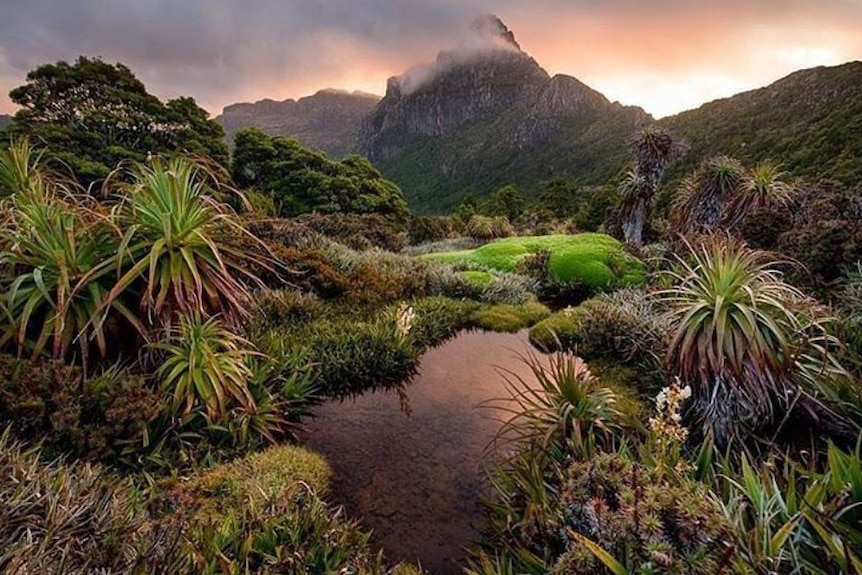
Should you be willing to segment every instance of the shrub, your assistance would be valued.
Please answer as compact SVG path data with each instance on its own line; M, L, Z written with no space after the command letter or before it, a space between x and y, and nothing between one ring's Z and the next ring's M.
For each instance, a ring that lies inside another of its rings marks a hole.
M3 264L0 286L2 293L0 300L0 345L14 348L19 354L25 351L33 358L46 354L56 360L70 360L76 350L78 363L86 364L93 347L103 357L109 354L107 341L116 337L127 324L121 323L123 317L140 329L138 318L119 302L104 306L113 285L105 270L105 263L117 250L117 241L111 232L105 215L88 199L69 193L55 185L41 185L43 179L28 180L39 187L14 194L8 205L3 225L0 229L0 260ZM107 312L111 312L110 321L104 321Z
M413 301L411 305L415 313L414 325L410 333L410 338L414 346L420 353L432 347L439 345L462 329L469 325L472 312L477 308L479 304L469 301L461 301L440 297L429 297Z
M22 437L43 441L46 447L93 460L114 460L125 449L142 443L149 422L153 420L166 403L163 397L153 391L142 376L112 368L91 379L85 379L80 370L57 362L36 362L0 355L0 425L12 425L13 432Z
M507 237L512 235L514 231L508 219L504 216L495 216L491 217L476 214L470 217L465 229L465 234L478 241L489 241L495 239Z
M255 353L250 342L228 330L214 319L205 320L196 314L190 317L181 317L175 332L169 335L169 340L153 344L152 348L160 352L160 362L155 375L160 378L162 387L173 399L172 409L176 415L187 416L197 407L202 407L209 418L216 421L226 419L233 403L251 411L255 408L255 402L248 385L250 374L248 360Z
M622 430L624 423L623 416L616 408L616 395L593 377L586 363L580 358L568 352L554 353L544 361L531 353L521 359L529 368L534 382L512 372L505 373L504 378L509 396L504 401L502 409L514 415L501 426L498 438L514 441L516 446L528 451L532 450L538 461L548 458L560 463L571 458L590 458L599 448L611 446L616 440L614 432Z
M449 238L463 226L458 226L460 219L449 216L414 216L410 218L408 236L409 234L409 242L411 246L444 240Z
M179 502L195 505L200 513L229 515L237 512L249 503L257 507L269 500L278 498L296 484L303 483L316 493L323 494L328 490L332 471L323 457L302 447L288 445L272 446L266 450L194 475L187 481L169 484L173 498Z
M155 321L157 326L175 324L177 314L198 313L207 317L219 314L224 322L232 323L245 313L242 303L247 300L247 284L256 280L245 268L250 253L236 238L254 241L229 207L212 196L209 184L215 177L190 160L179 157L166 162L156 158L151 165L137 165L131 171L132 182L114 212L116 223L123 232L122 249L115 250L115 256L106 260L101 267L107 270L123 269L123 273L110 290L107 301L114 302L129 289L137 289L137 303L142 313L142 321ZM223 241L232 238L233 244Z
M407 246L402 252L407 255L416 256L432 253L445 252L472 249L478 245L474 239L467 237L457 237L453 238Z
M273 327L294 322L307 322L322 314L324 305L315 294L294 289L284 289L278 290L266 288L254 291L248 306L252 313L252 324L261 327Z
M409 338L398 337L394 320L382 317L371 321L358 321L347 318L336 318L314 323L304 330L287 334L271 334L277 338L287 338L291 340L282 345L293 347L295 354L302 358L312 380L317 385L321 396L333 398L344 398L377 388L396 388L417 372L418 355Z
M73 575L96 573L134 574L143 573L164 574L182 572L182 563L179 551L179 531L153 521L142 506L131 484L114 477L98 466L66 464L61 461L42 463L38 452L25 450L21 445L10 442L8 432L0 434L0 475L4 478L0 485L0 571L7 573L61 573Z
M244 211L255 217L275 217L278 213L278 209L272 196L260 192L255 190L247 190L244 194L245 202Z
M719 506L714 503L704 485L687 480L671 481L656 471L618 455L602 453L588 462L573 462L566 471L567 479L561 495L564 522L561 531L567 534L567 549L552 568L551 573L579 575L602 573L607 569L626 573L681 573L694 574L731 573L732 548L728 547L732 534Z
M630 288L608 294L604 294L583 303L578 308L569 308L536 325L531 332L531 342L541 350L561 349L568 350L576 349L578 353L587 359L607 358L640 366L645 371L654 373L660 370L663 360L669 328L655 302L642 290Z

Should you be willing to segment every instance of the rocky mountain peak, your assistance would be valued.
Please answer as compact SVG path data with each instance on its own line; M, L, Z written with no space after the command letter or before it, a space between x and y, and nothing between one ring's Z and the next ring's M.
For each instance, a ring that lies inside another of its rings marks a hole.
M515 38L514 34L503 22L500 18L493 14L486 14L479 17L471 24L470 29L478 36L496 44L500 44L503 46L508 46L520 51L521 47Z

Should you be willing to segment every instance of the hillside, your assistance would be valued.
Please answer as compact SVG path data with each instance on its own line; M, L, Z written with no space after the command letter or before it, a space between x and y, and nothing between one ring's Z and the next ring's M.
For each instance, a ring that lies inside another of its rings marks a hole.
M0 130L3 130L12 120L12 116L6 115L0 115Z
M834 179L846 182L862 182L862 62L857 61L834 67L821 67L798 71L766 87L708 103L697 109L662 119L658 123L689 143L690 150L685 159L668 174L670 180L678 179L704 157L719 153L731 155L748 164L768 157L782 162L785 168L797 175Z
M290 99L279 102L267 99L252 103L240 103L227 106L216 120L222 125L230 142L237 130L246 127L256 127L273 136L284 135L293 136L306 145L320 149L334 156L341 157L356 150L356 139L362 122L371 112L379 100L378 96L357 92L350 93L336 90L322 90L313 95L296 100Z
M541 181L564 175L584 184L604 183L618 171L627 157L627 142L638 125L650 120L643 110L614 103L571 76L549 76L518 44L510 30L497 18L489 15L473 23L474 40L451 51L441 52L433 65L413 69L389 80L386 94L360 130L359 151L369 157L387 177L400 184L413 210L420 212L441 212L451 210L468 191L483 197L504 184L515 183L530 195Z

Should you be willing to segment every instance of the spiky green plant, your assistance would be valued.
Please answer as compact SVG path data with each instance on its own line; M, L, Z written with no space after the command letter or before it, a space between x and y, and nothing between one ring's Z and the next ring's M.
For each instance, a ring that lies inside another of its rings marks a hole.
M534 380L530 381L515 372L504 370L503 375L510 397L494 403L495 407L512 416L501 427L498 438L505 441L512 441L523 447L537 448L553 459L562 461L571 456L588 459L598 447L610 445L614 440L614 434L623 428L623 416L616 407L616 394L592 376L585 362L570 352L559 352L542 359L530 351L522 360L529 368Z
M103 265L117 250L116 236L97 207L88 206L87 201L62 190L42 187L41 182L36 188L20 191L11 198L7 224L0 229L0 260L4 269L2 303L5 314L0 344L14 342L20 352L27 351L35 357L47 351L54 359L67 359L75 343L85 365L90 347L94 342L101 355L108 353L109 329L120 327L114 322L93 321L99 316L119 314L133 326L141 326L136 317L118 298L108 302L112 281Z
M792 202L795 191L794 186L786 181L788 174L782 170L780 165L770 160L766 160L757 164L752 168L745 171L738 186L726 205L724 219L730 227L738 225L748 216L768 207L786 207Z
M180 531L178 523L155 522L143 506L131 482L114 476L99 466L67 463L62 460L49 462L39 451L11 441L8 429L0 432L0 529L0 572L11 574L27 573L81 575L97 573L185 573L179 545Z
M198 404L203 407L208 418L212 420L224 419L233 405L238 405L249 411L256 409L254 398L248 386L248 380L252 374L247 361L256 354L250 342L226 329L220 322L213 318L205 319L198 312L187 316L180 316L178 324L167 341L151 344L152 349L163 352L163 358L156 372L164 389L172 395L175 412L183 416L188 415Z
M701 233L708 233L714 230L720 223L726 202L737 194L744 179L744 169L738 161L726 156L716 156L705 159L694 173L687 177L680 186L671 205L670 216L676 228L686 232Z
M247 301L248 292L240 277L254 281L242 264L249 256L248 252L218 240L231 236L252 239L228 206L216 200L211 194L205 169L188 159L176 158L166 161L157 158L148 165L137 165L132 171L133 182L114 213L118 226L124 230L124 236L113 264L122 274L111 291L109 300L113 301L133 286L139 284L142 311L155 323L169 324L176 321L176 316L198 313L210 316L219 314L229 323L246 313L242 302Z
M679 258L678 270L670 273L677 284L671 289L655 293L668 307L670 325L675 325L666 358L670 369L692 387L697 414L702 418L705 431L714 433L719 444L773 424L783 417L795 402L813 400L811 393L832 372L840 371L840 367L827 350L829 340L815 303L794 287L784 282L775 262L770 260L765 253L753 250L727 236L714 236L690 248L688 259Z
M18 193L40 189L44 186L43 177L39 169L42 153L36 152L26 138L16 142L11 142L9 146L0 150L0 197L11 196Z

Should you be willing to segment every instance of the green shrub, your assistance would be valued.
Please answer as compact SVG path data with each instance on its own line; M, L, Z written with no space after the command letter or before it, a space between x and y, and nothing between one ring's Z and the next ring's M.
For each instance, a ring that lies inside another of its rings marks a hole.
M250 501L235 513L225 516L211 516L199 515L185 531L185 550L187 559L191 566L187 573L211 573L229 575L243 575L250 573L265 575L304 575L310 573L352 573L385 574L381 556L370 549L369 536L361 530L358 524L344 519L340 510L332 508L301 483L280 496L258 506Z
M264 574L288 573L292 574L345 572L384 573L379 555L371 552L366 534L355 524L344 519L340 510L331 508L318 496L328 488L330 469L320 456L300 447L279 446L229 464L216 467L193 477L189 481L166 486L169 505L190 518L184 532L185 553L195 572L234 574L238 575L249 572Z
M550 571L556 574L587 575L606 572L608 561L602 561L596 547L609 554L629 573L673 573L700 574L731 573L732 549L728 548L732 533L720 507L713 501L705 485L687 480L671 481L654 470L615 454L601 454L589 461L571 463L566 472L567 480L561 495L564 521L562 532L567 534L567 549Z
M278 209L272 196L260 192L255 190L248 190L243 194L247 203L244 207L245 212L257 217L275 217L278 213Z
M4 573L33 573L82 575L96 573L136 574L141 573L165 574L183 572L178 547L180 533L169 525L153 521L141 504L130 482L121 480L105 472L101 467L77 464L68 465L60 461L43 464L37 451L25 450L21 445L9 442L8 431L0 435L0 522L0 570Z
M514 231L508 219L504 216L486 216L478 214L471 216L465 227L465 234L478 241L488 241L499 238L504 238L512 235Z
M462 301L439 297L430 297L416 300L411 304L415 314L414 324L410 334L410 339L417 351L421 353L430 348L439 345L462 329L469 326L471 315L479 304L471 301Z
M289 288L278 290L266 288L254 291L248 306L252 314L252 325L259 327L273 327L294 322L307 322L322 314L324 306L318 297L312 293Z
M170 485L173 498L179 501L189 501L198 507L199 511L211 515L229 515L239 512L245 504L259 506L269 500L276 499L299 483L303 483L316 493L323 494L328 490L331 472L328 464L321 456L303 447L287 445L279 445L227 464L216 466L206 471L194 475L187 481Z
M471 321L478 327L488 331L513 333L537 323L550 315L550 310L542 304L535 301L531 301L520 305L500 304L481 307L472 314Z
M633 363L653 373L660 369L666 348L667 326L662 315L646 292L636 289L625 289L609 294L604 294L583 303L578 308L567 308L535 326L531 332L531 342L541 350L574 349L586 359L608 358L627 363Z
M522 275L497 271L483 266L459 264L452 266L438 264L429 279L428 288L428 295L440 295L456 299L465 298L488 303L505 303L515 305L522 304L532 297L537 287L534 281Z
M370 321L358 321L347 318L338 318L315 322L303 330L289 333L275 333L270 335L277 340L289 340L280 345L291 349L297 360L306 366L309 376L323 397L342 398L358 394L370 389L398 387L416 373L419 354L409 338L399 337L394 321L388 318L380 318Z
M91 379L85 379L79 369L56 362L43 361L37 362L0 355L0 426L11 425L15 435L44 442L46 447L93 460L112 460L128 447L140 444L147 431L147 426L167 403L166 398L153 391L142 376L119 370L111 369Z

